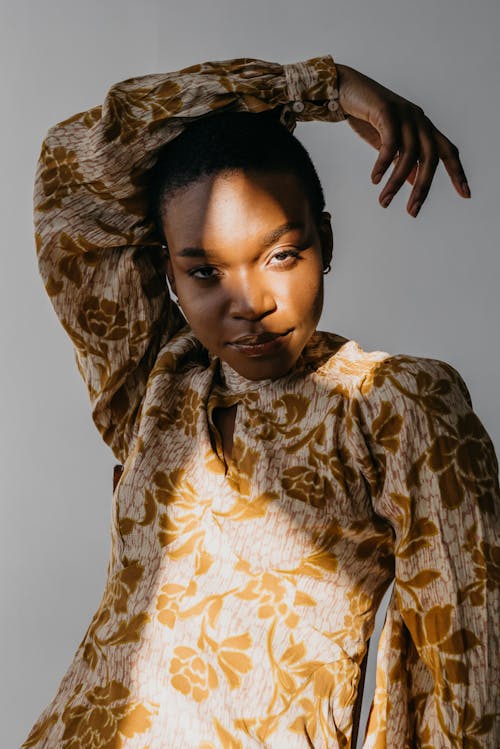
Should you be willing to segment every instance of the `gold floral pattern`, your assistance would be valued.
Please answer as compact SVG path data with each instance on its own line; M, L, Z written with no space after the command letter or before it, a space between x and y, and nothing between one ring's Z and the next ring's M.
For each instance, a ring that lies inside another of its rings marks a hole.
M69 150L62 146L56 146L52 151L45 144L40 155L44 162L44 167L40 174L41 182L45 196L50 197L52 202L46 202L44 208L60 206L64 197L66 197L74 191L80 189L83 176L79 170L79 164L75 150Z
M246 380L204 349L169 296L160 245L146 202L148 175L158 149L182 131L184 123L222 108L275 112L291 131L297 120L340 121L345 117L336 104L336 66L329 55L286 66L249 58L197 64L176 72L132 78L112 86L103 104L51 127L42 145L35 184L35 235L39 270L49 298L74 347L77 366L87 386L94 424L125 470L113 495L110 556L104 594L61 685L23 744L23 749L160 749L246 749L258 745L296 749L349 749L362 660L381 596L395 582L377 657L377 684L363 749L498 749L498 713L500 572L498 460L461 376L448 362L368 350L337 334L315 331L290 375L264 385ZM232 462L226 467L211 419L212 409L237 404Z
M158 712L159 705L154 703L147 706L135 700L130 700L130 690L120 682L114 680L103 686L97 686L85 692L85 701L75 703L75 695L66 705L61 716L64 728L61 738L61 746L68 749L120 749L128 739L132 739L138 734L144 734L151 725L152 716Z

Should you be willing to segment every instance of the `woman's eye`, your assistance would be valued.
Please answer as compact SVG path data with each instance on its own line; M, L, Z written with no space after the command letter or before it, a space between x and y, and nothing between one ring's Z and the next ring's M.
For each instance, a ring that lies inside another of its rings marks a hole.
M211 280L216 277L215 272L215 268L208 266L192 269L189 273L190 276L200 280Z
M277 253L273 256L272 260L277 260L279 264L291 264L286 262L291 259L301 259L301 255L299 251L289 249L291 250L284 250Z
M300 250L292 249L291 249L278 252L272 257L270 263L271 265L290 266L294 265L296 260L302 259ZM189 276L198 280L209 281L215 280L219 277L219 273L215 267L209 266L203 266L192 269L188 271Z

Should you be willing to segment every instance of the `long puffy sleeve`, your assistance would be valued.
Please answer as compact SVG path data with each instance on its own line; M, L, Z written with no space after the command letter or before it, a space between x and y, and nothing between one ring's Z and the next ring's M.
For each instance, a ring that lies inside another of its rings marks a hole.
M34 220L38 267L55 312L73 343L77 366L87 386L95 425L119 461L124 462L130 449L148 377L160 347L186 324L177 306L171 301L160 255L160 244L148 206L148 173L154 165L158 150L194 119L225 109L257 112L275 109L282 122L292 131L297 120L341 121L345 117L338 104L337 69L330 55L286 65L248 58L202 63L177 71L131 78L112 86L102 105L77 114L50 128L43 142L37 166L34 191Z
M500 745L499 706L500 664L500 496L497 458L489 436L472 407L470 394L460 374L446 362L418 357L396 356L383 360L359 385L352 410L365 448L364 471L375 511L393 527L395 571L394 587L377 653L376 688L363 749L497 749Z

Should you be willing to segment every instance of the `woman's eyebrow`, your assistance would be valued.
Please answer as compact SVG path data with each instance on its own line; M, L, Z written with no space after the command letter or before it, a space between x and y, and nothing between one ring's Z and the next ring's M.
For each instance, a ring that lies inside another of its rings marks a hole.
M294 230L305 230L305 225L303 221L289 221L266 233L263 237L261 243L261 248L265 249L273 244L281 238L285 234ZM194 247L185 247L177 253L177 256L184 257L205 257L209 255L215 255L216 253L211 250Z

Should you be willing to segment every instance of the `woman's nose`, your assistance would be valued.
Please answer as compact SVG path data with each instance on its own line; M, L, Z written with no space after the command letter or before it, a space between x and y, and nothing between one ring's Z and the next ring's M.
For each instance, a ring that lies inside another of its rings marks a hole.
M254 278L247 277L231 283L229 312L232 317L248 319L254 320L259 319L271 313L276 309L276 302L271 288Z

